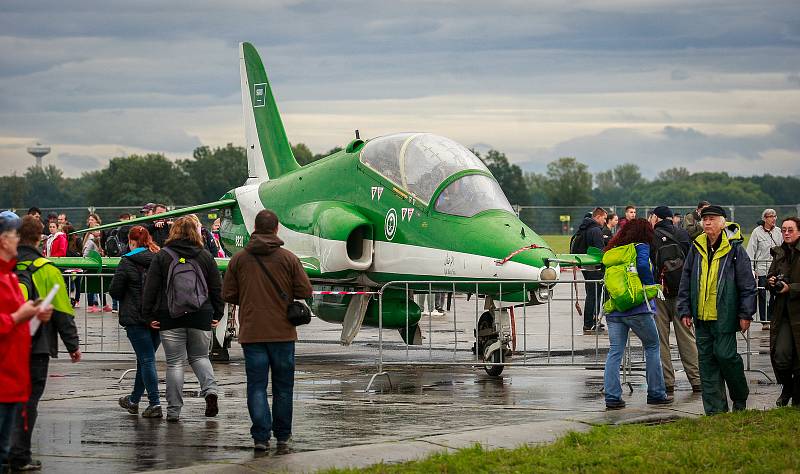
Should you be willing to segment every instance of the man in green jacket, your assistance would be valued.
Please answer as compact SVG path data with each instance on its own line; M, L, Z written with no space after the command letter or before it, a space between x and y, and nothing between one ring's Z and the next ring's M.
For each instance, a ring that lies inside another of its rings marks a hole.
M694 240L684 266L678 297L678 311L685 326L690 327L695 323L703 401L705 413L709 415L729 411L725 387L729 390L734 410L744 410L749 392L742 359L737 350L736 331L747 331L756 308L756 286L749 257L742 245L743 240L738 224L726 222L726 213L721 207L712 205L703 209L700 214L704 232Z

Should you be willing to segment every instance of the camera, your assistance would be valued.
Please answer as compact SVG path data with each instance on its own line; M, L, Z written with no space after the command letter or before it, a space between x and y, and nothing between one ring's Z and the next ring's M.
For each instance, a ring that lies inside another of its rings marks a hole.
M787 284L784 274L779 274L775 277L776 279L774 284L770 285L769 290L776 294L781 292Z

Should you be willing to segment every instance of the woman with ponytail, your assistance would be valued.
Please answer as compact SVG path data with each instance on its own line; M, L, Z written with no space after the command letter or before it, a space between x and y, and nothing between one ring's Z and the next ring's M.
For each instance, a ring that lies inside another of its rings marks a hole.
M136 376L132 394L119 398L119 405L131 414L137 414L139 401L146 389L150 405L141 413L145 418L162 418L158 385L158 377L156 369L155 354L160 344L159 331L151 328L148 321L142 316L142 294L147 273L154 256L160 249L153 241L147 229L141 226L133 226L128 233L130 251L122 256L113 278L109 291L112 297L120 301L119 314L119 322L126 329L127 335L136 354L137 360Z

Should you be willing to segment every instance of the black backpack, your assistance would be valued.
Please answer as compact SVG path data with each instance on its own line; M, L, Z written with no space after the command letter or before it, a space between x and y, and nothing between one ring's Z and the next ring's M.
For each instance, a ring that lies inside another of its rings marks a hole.
M658 243L655 255L655 262L657 277L662 286L665 296L677 296L679 290L682 273L686 255L683 245L677 240L673 234L663 229L656 229L655 233Z
M113 229L110 233L106 240L105 245L105 255L108 257L119 257L124 254L128 252L128 246L127 242L122 243L120 236L120 229Z
M585 230L580 229L570 238L569 251L572 254L583 254L587 252L588 248L586 241Z

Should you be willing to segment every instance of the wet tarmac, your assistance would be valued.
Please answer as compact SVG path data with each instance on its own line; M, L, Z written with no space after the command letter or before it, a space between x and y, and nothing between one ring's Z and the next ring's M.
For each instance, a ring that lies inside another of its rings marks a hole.
M482 369L464 366L389 365L390 382L379 376L373 392L364 392L377 367L377 330L364 329L350 348L337 345L340 328L317 320L302 329L297 359L292 450L297 453L379 445L484 432L500 437L527 423L566 421L586 423L612 423L645 417L693 416L703 413L699 395L692 393L684 374L677 374L676 404L668 409L647 407L643 373L635 370L630 378L632 393L625 396L630 409L606 413L603 406L601 369L607 337L579 336L580 318L572 312L568 302L558 302L552 307L550 336L541 308L530 311L528 321L517 320L518 361L524 359L536 367L507 367L501 377L489 377ZM132 416L117 406L117 400L132 388L132 373L117 383L122 373L136 365L123 336L115 340L115 315L105 313L101 329L96 319L77 317L81 331L106 340L102 354L89 337L85 360L75 365L62 358L53 361L34 436L34 456L42 461L45 472L131 472L197 466L228 466L258 461L261 470L283 465L273 451L267 458L256 459L249 433L243 358L240 348L234 343L230 363L215 363L215 373L223 391L217 418L203 417L204 401L197 397L197 380L187 371L186 404L178 424ZM468 362L473 359L470 321L474 321L474 302L457 300L455 325L450 315L422 321L431 329L422 348L406 348L395 331L384 331L384 360L397 362L435 360ZM750 408L769 408L778 391L760 372L747 372L751 385ZM755 330L753 330L751 367L771 374L767 353L768 333ZM163 354L160 350L159 375L164 376ZM546 350L548 340L551 348L550 359ZM564 364L546 367L547 362Z

